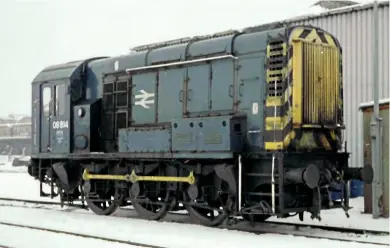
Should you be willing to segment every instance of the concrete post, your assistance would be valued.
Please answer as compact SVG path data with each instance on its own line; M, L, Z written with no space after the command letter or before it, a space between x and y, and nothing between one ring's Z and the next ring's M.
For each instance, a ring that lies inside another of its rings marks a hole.
M378 74L379 76L378 49L379 44L378 41L378 4L375 0L373 10L373 75L373 89L374 111L370 125L371 127L372 151L372 164L374 171L374 177L372 191L372 200L373 198L372 205L373 209L372 214L374 219L379 218L381 214L379 205L382 193L382 173L381 138L381 119L379 115L379 89Z

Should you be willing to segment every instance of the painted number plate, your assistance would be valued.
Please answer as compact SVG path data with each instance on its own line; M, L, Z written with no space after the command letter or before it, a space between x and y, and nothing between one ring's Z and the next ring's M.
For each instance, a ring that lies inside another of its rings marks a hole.
M68 126L68 122L67 120L65 121L54 121L52 125L53 127L53 129L65 129L69 128Z

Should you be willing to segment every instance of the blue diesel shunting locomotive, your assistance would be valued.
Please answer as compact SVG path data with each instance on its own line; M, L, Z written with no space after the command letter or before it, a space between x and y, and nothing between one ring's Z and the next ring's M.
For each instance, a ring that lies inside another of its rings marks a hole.
M85 200L89 208L97 214L109 215L119 207L131 204L142 217L155 220L163 218L168 211L185 208L196 221L206 225L218 225L228 217L240 215L251 221L263 221L271 216L288 217L294 212L302 218L305 211L311 212L313 218L320 218L320 209L339 208L348 209L347 181L353 179L372 181L372 169L348 168L348 152L342 149L343 109L342 74L342 50L338 41L333 35L316 27L275 25L248 28L241 31L230 31L207 36L187 38L134 48L132 52L123 56L95 58L48 67L38 74L32 83L33 152L29 169L30 175L52 186L51 196L60 195L62 201ZM329 196L339 183L344 194L341 202L333 202Z

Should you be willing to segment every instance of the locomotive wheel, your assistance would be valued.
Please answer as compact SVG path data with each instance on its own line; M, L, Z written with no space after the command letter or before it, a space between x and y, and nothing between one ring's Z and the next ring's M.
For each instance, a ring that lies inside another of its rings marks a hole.
M149 220L159 220L165 217L169 210L170 210L171 202L171 195L170 190L166 191L165 197L159 198L161 197L150 197L146 195L141 200L138 196L136 200L132 200L132 204L134 208L141 218Z
M217 226L219 225L228 218L229 214L227 210L230 209L233 205L231 198L225 194L224 195L220 195L209 204L206 206L197 204L199 203L188 204L184 204L184 205L190 216L196 223L207 226Z
M232 196L226 193L229 189L229 185L212 173L204 177L198 179L199 183L203 181L203 187L199 186L191 186L184 194L185 201L183 204L194 222L206 226L217 226L223 223L229 216L229 211L233 209L234 204L232 198ZM187 202L191 200L191 204ZM201 201L198 201L200 196Z
M92 199L87 199L86 201L88 208L92 210L95 214L100 215L110 215L114 213L118 208L120 204L124 199L124 195L119 193L116 189L115 192L114 196L111 196L111 200L104 201L102 200L96 199L98 200Z

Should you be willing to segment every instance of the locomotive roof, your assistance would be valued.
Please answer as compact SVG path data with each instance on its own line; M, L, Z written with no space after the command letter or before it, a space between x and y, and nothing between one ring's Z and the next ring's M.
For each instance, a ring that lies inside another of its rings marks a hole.
M232 30L211 35L199 36L192 38L185 38L141 46L132 49L130 53L123 55L112 57L105 60L95 61L90 64L93 73L102 74L106 75L126 72L130 73L141 70L163 67L169 65L180 66L180 64L187 64L191 62L199 62L206 59L208 60L212 57L216 59L238 56L253 52L263 52L270 38L283 36L287 39L291 30L296 27L303 27L314 28L313 26L301 24L289 25L282 23L275 23L265 26L248 28L242 31ZM321 28L315 27L316 29L321 30Z
M96 57L98 58L93 58L86 60L80 60L72 61L60 64L52 65L45 68L34 78L33 83L37 83L47 81L54 80L58 80L71 78L76 71L78 71L79 68L83 66L83 64L89 61L102 58L106 58L104 57Z
M49 66L42 71L47 71L60 69L69 68L74 68L81 64L84 61L82 60L78 60L76 61L72 61L60 64L53 65Z
M71 77L74 72L83 62L83 60L79 60L77 61L73 61L65 63L54 65L49 66L44 69L34 78L33 82L38 82L54 80L67 78Z
M152 66L157 67L163 66L169 64L185 63L211 57L217 58L236 55L263 51L270 36L271 37L287 36L290 29L296 27L312 26L308 25L288 25L281 23L276 23L265 26L248 28L240 32L236 30L231 30L211 35L200 36L192 38L187 38L160 43L147 45L135 48L131 53L123 55L106 58L102 60L98 58L94 58L87 60L80 60L47 67L37 75L33 82L34 83L49 81L69 79L72 80L80 77L86 70L86 64L91 69L88 73L96 74L99 77L107 74L128 72ZM93 60L95 61L88 63Z
M259 52L265 49L265 44L269 38L269 34L273 37L286 34L286 25L274 25L263 32L259 31L245 33L232 30L215 34L211 36L204 36L192 38L173 40L167 42L147 45L138 47L134 49L129 53L124 55L112 57L108 59L100 61L95 61L90 64L93 72L98 74L102 73L107 75L108 74L128 72L151 66L159 67L179 63L188 63L188 61L197 61L198 59L214 57L215 58L233 56L232 54L244 54L250 52Z

